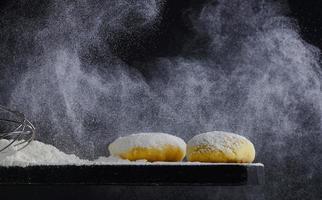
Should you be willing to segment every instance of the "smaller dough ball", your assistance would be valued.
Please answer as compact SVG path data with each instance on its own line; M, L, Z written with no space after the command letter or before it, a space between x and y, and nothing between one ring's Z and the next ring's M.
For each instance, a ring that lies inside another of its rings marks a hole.
M206 162L223 163L250 163L254 161L255 157L255 149L253 144L249 140L242 136L233 133L229 133L220 131L214 131L201 134L195 136L188 142L187 147L187 157L188 161Z
M124 137L117 138L113 143L111 143L108 148L111 156L118 156L124 159L131 160L129 161L143 160L143 159L151 162L158 161L182 161L185 156L186 152L186 143L182 139L175 136L163 133L140 133L134 134Z

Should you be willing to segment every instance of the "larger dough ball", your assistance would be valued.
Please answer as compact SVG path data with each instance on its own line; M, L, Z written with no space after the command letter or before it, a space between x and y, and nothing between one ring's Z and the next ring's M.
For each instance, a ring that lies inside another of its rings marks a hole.
M249 140L242 136L236 134L219 131L214 131L197 135L192 138L187 144L187 157L188 161L208 162L223 163L250 163L254 161L255 157L255 149L253 144Z
M186 143L182 139L175 136L163 133L140 133L136 134L133 134L125 137L121 137L117 139L112 143L108 147L109 151L112 156L117 156L131 161L140 160L144 159L151 162L158 161L182 161L185 156L186 152Z

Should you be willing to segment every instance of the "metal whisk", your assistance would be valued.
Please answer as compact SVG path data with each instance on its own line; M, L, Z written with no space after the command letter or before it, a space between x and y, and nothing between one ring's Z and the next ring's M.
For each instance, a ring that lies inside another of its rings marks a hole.
M5 107L0 105L0 111L4 112L8 117L0 117L0 128L2 127L3 130L0 129L0 140L2 139L6 139L10 141L6 146L2 147L0 145L0 153L3 152L11 146L13 146L18 147L18 151L26 147L34 139L35 135L35 128L32 123L28 120L26 118L22 113L15 111L9 109Z

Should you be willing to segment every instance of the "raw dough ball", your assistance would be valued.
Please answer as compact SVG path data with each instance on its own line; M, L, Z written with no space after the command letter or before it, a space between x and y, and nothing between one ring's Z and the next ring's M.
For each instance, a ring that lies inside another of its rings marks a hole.
M112 156L118 156L124 159L133 161L138 160L146 160L151 162L156 161L181 161L185 157L186 149L186 143L182 139L175 136L163 133L140 133L138 134L133 134L125 137L121 137L117 139L112 143L108 147L109 151Z
M188 161L208 162L223 163L250 163L254 161L255 157L255 150L253 144L249 140L242 136L236 134L218 131L214 131L201 134L195 136L188 142L187 147L187 157Z

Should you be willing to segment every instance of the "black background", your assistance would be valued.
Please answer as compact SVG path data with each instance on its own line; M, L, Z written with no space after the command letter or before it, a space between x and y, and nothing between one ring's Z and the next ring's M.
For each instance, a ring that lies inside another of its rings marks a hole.
M114 52L126 62L135 65L135 61L140 61L158 56L173 56L180 52L182 46L185 40L193 35L193 33L189 28L189 24L186 24L182 13L188 9L200 7L206 0L197 1L193 0L188 1L184 0L178 0L174 1L169 1L166 3L162 12L163 20L157 24L158 28L156 29L148 29L138 30L130 36L129 33L120 34L117 39L105 42L110 43L114 50ZM296 18L299 24L302 37L309 43L322 49L322 10L321 12L322 2L313 0L288 0L291 11L289 15L294 18ZM50 1L33 1L29 0L24 2L14 1L1 1L0 3L1 13L12 11L25 17L39 19L45 14L50 4ZM136 40L132 38L130 43L127 39L134 37L139 37L144 39ZM140 70L144 72L144 68Z

